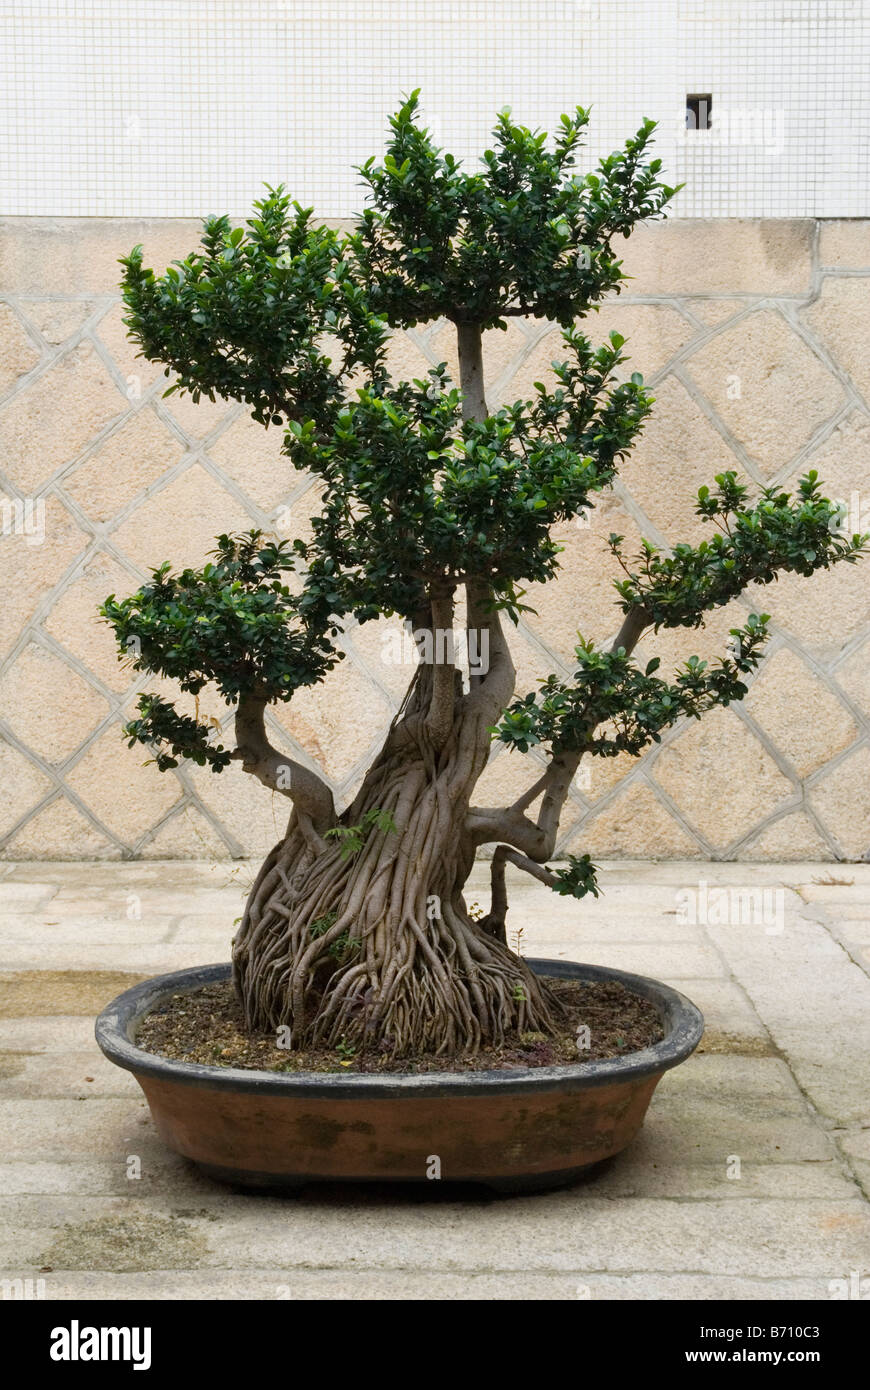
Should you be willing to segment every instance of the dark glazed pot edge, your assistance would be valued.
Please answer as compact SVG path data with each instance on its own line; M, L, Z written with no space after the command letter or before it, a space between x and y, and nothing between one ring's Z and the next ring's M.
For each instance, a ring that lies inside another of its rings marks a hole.
M96 1018L95 1038L105 1056L117 1065L136 1074L203 1088L300 1097L373 1098L444 1095L465 1096L493 1091L508 1094L542 1090L572 1091L655 1076L679 1064L695 1050L703 1034L704 1020L700 1010L682 993L655 980L607 967L529 957L527 963L537 974L592 981L615 980L657 1005L666 1033L661 1042L623 1057L554 1067L466 1072L391 1073L387 1075L322 1073L318 1072L276 1073L184 1063L144 1051L134 1043L138 1024L165 996L193 990L230 977L230 963L202 966L154 977L118 995Z

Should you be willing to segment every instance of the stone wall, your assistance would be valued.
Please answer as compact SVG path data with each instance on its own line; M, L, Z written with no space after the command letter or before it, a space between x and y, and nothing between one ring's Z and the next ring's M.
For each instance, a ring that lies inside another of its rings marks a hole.
M0 535L0 851L8 859L231 856L260 852L280 834L287 806L235 768L217 777L194 767L161 776L119 737L144 681L121 667L95 606L107 593L129 593L160 560L200 564L217 531L279 524L302 535L317 495L280 455L280 435L254 425L241 407L160 398L166 383L126 342L116 288L118 256L140 241L155 268L187 252L198 232L192 221L10 218L0 221L0 492L21 507L1 513L13 534ZM654 416L618 484L584 527L565 526L562 578L525 599L532 607L514 641L521 690L552 670L566 672L578 631L604 641L619 626L605 537L613 530L662 542L701 536L692 497L719 470L735 466L757 482L793 483L809 466L819 469L831 495L851 501L870 527L870 222L684 220L641 229L625 247L631 290L587 322L592 337L618 328L658 399ZM646 758L594 762L571 791L560 847L601 857L862 858L870 853L870 644L870 571L845 565L810 581L788 579L723 609L698 633L678 631L644 643L642 654L672 660L720 652L729 629L754 606L773 614L771 652L742 705L676 728ZM274 742L318 758L342 799L356 786L408 679L408 669L386 659L383 623L349 633L346 659L319 691L303 691L271 721ZM487 334L490 404L521 396L560 351L558 333L546 325L513 323L508 332ZM407 375L454 356L451 332L437 324L395 340L395 365ZM498 751L486 773L481 801L515 796L536 777L534 759ZM203 698L203 713L224 719L227 712Z

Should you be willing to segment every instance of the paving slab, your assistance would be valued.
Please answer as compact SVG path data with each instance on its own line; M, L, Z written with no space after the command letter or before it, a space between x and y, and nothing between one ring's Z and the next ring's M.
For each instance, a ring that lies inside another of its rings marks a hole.
M44 1014L31 1017L19 1016L0 1018L0 1052L51 1053L63 1053L90 1050L94 1042L94 1024L92 1016L88 1014L76 1015Z
M90 914L84 916L57 910L28 914L0 913L0 950L4 965L15 966L17 954L25 958L37 951L47 948L55 951L59 947L109 947L121 952L168 940L177 918L168 915L131 919L124 917L115 918ZM66 955L60 954L61 962L69 965L74 958L74 950Z
M147 978L147 974L117 970L95 969L91 971L72 969L41 969L35 967L0 972L0 1019L12 1019L18 1016L83 1014L93 1019L114 996Z
M0 1055L0 1099L14 1098L24 1093L33 1098L49 1098L82 1100L97 1096L141 1095L135 1078L107 1061L94 1042L89 1051L58 1054L33 1054L6 1052Z
M696 945L690 942L656 944L648 942L585 939L570 945L549 940L527 945L524 935L523 954L600 965L606 965L633 973L652 976L683 989L683 983L697 978L726 977L726 969L717 953L708 945Z
M699 1048L700 1054L711 1051L765 1056L775 1049L760 1017L748 999L743 988L730 979L720 977L712 979L693 978L688 990L694 1003L701 1009L705 1019L705 1033Z
M760 928L745 926L709 926L708 933L763 1020L778 1048L786 1055L796 1080L818 1110L832 1124L870 1125L870 1049L868 1045L868 1018L870 1014L870 980L823 923L797 914L790 916L781 935L767 935Z

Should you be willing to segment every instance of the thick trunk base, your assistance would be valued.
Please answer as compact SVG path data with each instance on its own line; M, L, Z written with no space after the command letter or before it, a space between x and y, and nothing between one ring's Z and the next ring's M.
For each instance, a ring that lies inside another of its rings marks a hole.
M319 853L313 851L294 819L283 841L271 852L252 890L234 948L234 978L251 1030L289 1029L283 1040L292 1048L338 1046L399 1056L426 1053L449 1055L502 1041L523 1031L555 1032L554 1005L525 963L470 916L461 893L474 859L463 832L469 794L485 761L488 738L483 728L473 729L437 755L418 739L411 758L409 748L387 746L343 820L345 828L363 823L368 812L388 812L396 829L368 828L361 847L351 854L339 839Z

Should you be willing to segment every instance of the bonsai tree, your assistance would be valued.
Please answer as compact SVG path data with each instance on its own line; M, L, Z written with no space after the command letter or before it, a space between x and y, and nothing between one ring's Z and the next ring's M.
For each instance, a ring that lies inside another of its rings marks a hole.
M561 1006L505 940L506 864L525 870L560 894L598 893L588 855L551 868L560 815L582 757L640 753L676 721L740 699L763 651L768 617L751 616L716 662L691 657L670 676L632 661L633 649L647 629L701 626L708 612L785 571L805 575L857 557L865 538L844 536L813 472L802 479L795 495L767 487L753 496L733 472L719 475L698 493L697 512L711 523L708 540L628 555L618 534L608 540L625 573L614 589L622 623L611 646L580 640L571 680L550 676L518 699L507 631L522 609L523 586L556 579L560 552L551 529L593 506L635 441L653 402L638 374L624 380L621 336L595 347L576 325L625 279L617 248L638 222L658 217L676 191L659 182L660 160L646 161L653 121L584 177L573 171L587 110L564 116L552 142L501 114L480 168L470 173L437 147L418 119L416 92L392 119L386 156L361 168L371 196L351 236L321 227L280 189L269 189L244 227L218 216L205 221L201 247L159 276L144 267L140 246L122 261L126 323L141 352L176 375L168 390L245 402L258 422L283 429L287 458L319 479L323 502L306 543L261 534L221 535L209 564L177 574L164 562L131 598L110 597L101 609L134 667L170 678L195 698L209 685L235 707L234 743L224 747L208 726L155 692L143 695L126 737L150 747L161 772L187 758L220 774L232 761L290 802L287 829L256 877L234 944L234 980L250 1030L287 1029L292 1048L352 1044L393 1054L471 1052L526 1030L554 1033ZM384 616L407 623L421 652L403 700L351 805L339 810L325 778L269 743L265 712L303 687L329 681L343 625ZM562 329L564 359L530 397L492 412L485 399L482 335L517 315L555 321ZM459 380L440 366L421 380L393 381L387 366L390 330L444 318L456 327ZM523 753L534 745L546 754L546 769L513 804L489 808L473 801L494 738ZM462 893L477 853L492 846L492 899L487 916L472 915ZM467 680L451 639L460 602L468 650Z

